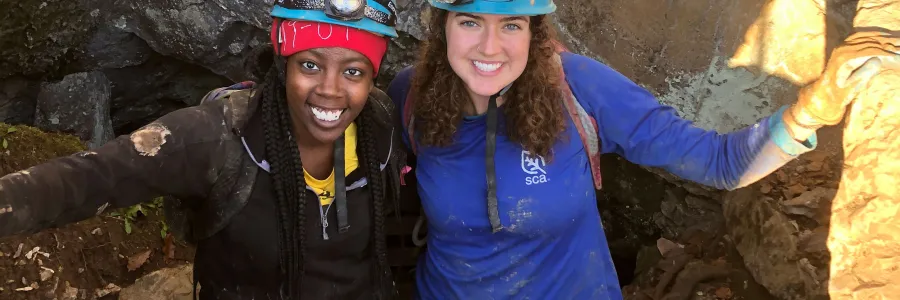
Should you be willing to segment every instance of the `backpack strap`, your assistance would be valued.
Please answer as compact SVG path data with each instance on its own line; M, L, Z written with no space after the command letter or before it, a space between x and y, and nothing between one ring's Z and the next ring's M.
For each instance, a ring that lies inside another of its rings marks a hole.
M602 179L600 165L600 160L601 152L600 150L599 127L594 117L589 114L583 107L577 99L568 84L562 63L560 53L567 51L563 48L561 44L557 44L557 49L558 53L553 56L559 66L561 82L560 86L564 105L568 114L572 119L578 132L589 160L590 167L592 174L595 189L600 190L602 187Z
M175 237L191 244L211 236L226 226L232 216L243 209L248 200L258 169L257 165L245 152L239 136L240 129L246 124L254 110L254 82L247 81L213 90L206 94L200 101L200 105L211 105L206 102L219 102L214 104L223 106L224 120L229 131L236 134L228 135L231 140L223 143L225 158L211 189L208 200L196 205L190 205L172 197L165 197L163 207L167 224Z
M252 81L242 81L234 84L230 86L222 87L217 88L209 92L201 99L200 104L210 101L214 101L227 98L231 94L235 92L242 91L255 87L256 83Z
M414 133L414 115L413 111L414 107L413 103L415 98L412 95L412 88L410 88L407 94L403 109L403 120L404 128L406 128L407 133L410 147L409 148L415 156L417 153L417 148L415 144Z

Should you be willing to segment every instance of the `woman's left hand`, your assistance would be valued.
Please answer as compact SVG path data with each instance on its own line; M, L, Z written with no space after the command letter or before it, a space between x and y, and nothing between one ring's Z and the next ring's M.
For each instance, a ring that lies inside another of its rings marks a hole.
M846 108L868 85L870 79L885 69L900 69L900 33L894 32L865 31L855 33L848 37L843 44L834 49L822 75L818 80L801 89L797 102L790 108L785 117L786 121L793 121L800 127L813 129L826 125L834 125L840 123L844 115Z

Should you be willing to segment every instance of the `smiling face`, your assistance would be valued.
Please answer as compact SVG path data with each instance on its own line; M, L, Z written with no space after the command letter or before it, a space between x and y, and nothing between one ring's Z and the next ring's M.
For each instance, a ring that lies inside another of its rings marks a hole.
M374 70L370 61L360 53L344 48L314 48L294 54L287 59L286 78L286 95L291 118L294 125L294 134L298 136L297 141L311 139L315 142L324 143L333 143L360 113L365 105L370 91L373 87Z
M518 16L479 14L474 14L450 12L445 25L448 49L447 56L452 69L465 83L469 92L474 96L489 97L514 81L524 72L528 60L531 35L528 17Z

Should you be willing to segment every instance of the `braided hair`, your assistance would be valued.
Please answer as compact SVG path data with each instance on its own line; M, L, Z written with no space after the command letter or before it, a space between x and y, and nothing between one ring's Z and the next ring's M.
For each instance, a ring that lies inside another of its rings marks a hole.
M279 261L287 289L282 288L282 293L287 293L288 299L300 299L302 278L304 274L304 259L306 255L306 222L305 218L306 202L306 185L299 150L290 131L292 122L289 116L285 92L284 73L284 58L276 57L265 75L259 93L261 100L265 141L265 152L271 166L271 174L277 202L278 210ZM396 294L386 256L387 250L384 227L385 221L385 210L386 184L380 168L381 159L377 152L376 112L375 104L367 102L356 121L359 132L359 148L368 184L368 190L374 199L371 210L373 222L372 237L374 245L372 254L376 264L373 276L376 299L386 299L395 298ZM256 68L256 74L262 73Z

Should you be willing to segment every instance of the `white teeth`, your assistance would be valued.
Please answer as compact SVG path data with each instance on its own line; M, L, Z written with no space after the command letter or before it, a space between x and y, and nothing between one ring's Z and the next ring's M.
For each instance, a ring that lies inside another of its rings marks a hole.
M324 121L334 121L338 120L344 110L327 110L312 106L310 106L312 112L317 119Z
M497 70L502 64L503 63L498 63L490 64L484 63L477 61L473 61L477 69L484 72L492 72Z

